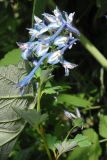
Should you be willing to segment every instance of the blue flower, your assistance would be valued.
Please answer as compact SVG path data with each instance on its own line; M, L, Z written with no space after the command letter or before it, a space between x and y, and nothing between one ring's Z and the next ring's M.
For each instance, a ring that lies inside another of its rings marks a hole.
M40 57L47 53L49 49L49 45L47 44L42 44L40 41L36 47L36 51L35 54L39 57Z
M66 46L67 42L68 44L69 38L68 36L58 36L54 41L54 45L58 46L60 48L64 48L62 47Z
M62 54L61 50L56 50L58 51L55 51L49 54L48 59L48 61L46 61L50 64L54 64L52 65L59 63L60 62L62 58Z
M17 42L17 44L21 50L22 51L22 55L21 55L24 60L29 60L27 59L31 56L33 48L34 48L35 44L35 42L29 42L23 43Z
M78 66L79 65L77 65L73 63L67 62L69 61L63 60L65 61L61 62L63 66L65 69L65 76L69 76L69 69L73 69Z
M36 65L30 73L22 80L16 85L21 88L22 88L27 85L29 84L33 77L36 71L40 66L44 60L44 59L48 57L48 54L46 54L42 57L41 57L39 61L38 61Z
M34 15L34 19L37 24L40 24L42 21L39 17L35 16Z
M58 64L56 63L61 63L62 65L65 69L65 75L68 76L69 74L69 69L72 69L76 67L78 65L69 62L65 60L64 59L63 55L67 49L71 49L74 43L75 44L78 39L74 38L73 33L75 34L79 34L79 32L73 25L73 23L74 13L70 13L69 15L65 12L61 13L59 9L56 7L57 8L53 11L54 15L53 15L46 13L43 14L43 20L36 16L34 16L35 24L34 22L34 27L29 29L30 39L28 42L24 43L17 43L20 48L22 52L22 58L33 63L34 67L30 73L21 81L18 84L19 87L23 88L28 84L29 84L33 77L36 71L47 57L47 63L53 65Z
M28 29L29 31L30 37L31 35L30 41L32 41L36 38L39 38L39 36L48 31L48 27L44 26L46 27L42 27L42 28L37 30L37 27L36 29L34 28Z
M69 15L65 12L64 11L65 19L62 15L62 14L58 8L56 6L56 9L52 12L54 12L54 16L50 14L46 13L43 14L44 17L49 24L48 27L48 29L57 29L59 26L59 28L64 24L66 24L64 27L71 32L72 32L78 35L80 34L78 30L73 26L73 22L74 14L76 13L70 13Z

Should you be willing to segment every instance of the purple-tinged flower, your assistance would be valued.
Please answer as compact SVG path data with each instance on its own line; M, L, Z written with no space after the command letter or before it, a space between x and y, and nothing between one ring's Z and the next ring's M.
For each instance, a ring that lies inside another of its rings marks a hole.
M74 27L72 23L73 22L74 14L76 13L70 13L69 15L65 12L64 11L65 18L57 7L56 8L53 12L55 14L53 15L46 13L43 14L45 20L49 23L48 28L51 29L52 28L53 29L57 29L59 27L60 28L63 24L67 24L64 26L65 28L66 29L70 32L72 32L78 35L80 34L78 30Z
M39 42L37 46L36 45L36 50L35 54L39 57L40 57L47 53L49 49L49 45L47 44L43 44Z
M33 28L32 30L32 28L27 30L29 30L29 33L31 37L30 41L32 41L36 38L39 38L39 36L48 31L48 27L45 27L39 30L38 28L38 30Z
M34 64L34 67L32 71L21 81L20 81L18 85L23 88L25 86L30 82L34 75L36 71L40 66L42 64L43 64L44 59L47 58L47 63L54 65L54 64L61 63L65 69L65 74L66 76L69 75L69 69L72 69L78 65L65 61L63 55L67 49L71 49L73 45L74 44L75 44L78 39L74 38L72 34L75 33L75 34L79 34L79 31L74 27L72 23L73 21L74 13L70 13L69 16L65 11L63 15L57 7L56 8L53 12L55 14L53 15L46 13L43 14L44 18L43 20L36 16L34 16L35 23L33 28L28 29L29 31L30 37L30 41L26 43L18 43L19 46L22 51L22 58L31 62ZM37 61L36 62L36 57L39 60Z
M68 15L67 12L64 11L64 13L67 23L70 24L74 21L73 20L75 12L71 13Z
M56 17L50 14L47 13L43 13L45 14L41 14L43 15L45 20L49 23L56 23Z
M58 36L54 41L54 45L58 46L60 48L65 47L68 42L69 38L68 36Z
M64 109L64 114L67 118L72 119L81 118L81 116L80 112L78 108L75 109L76 114L71 113L73 112L69 112L65 110Z
M43 42L46 43L52 43L55 39L58 35L59 37L59 35L63 30L65 26L65 24L63 24L54 34L54 35L50 37L51 38Z
M65 46L62 50L62 54L64 54L64 52L68 49L69 49L74 45L72 44L76 44L76 40L77 41L79 40L75 38L72 38L69 42L69 43L65 45Z
M77 65L73 63L67 62L69 61L64 60L62 64L65 69L65 76L69 76L69 69L73 69L78 66L79 65Z
M70 119L74 118L75 120L76 116L74 114L65 110L64 111L64 115L68 118Z
M21 50L22 51L22 55L21 55L24 60L28 60L28 57L32 54L32 50L35 45L35 42L29 42L23 43L17 42L17 44Z
M16 85L21 88L22 88L27 85L29 84L33 77L36 71L40 66L44 60L45 59L47 58L49 54L46 54L42 57L41 57L37 64L29 74L22 80Z
M46 61L50 64L54 64L52 65L59 63L60 62L62 58L62 54L61 50L57 50L59 51L55 51L49 54L48 59L48 61Z
M56 23L51 23L47 26L48 28L48 30L52 32L53 31L57 30L59 27L60 26Z
M34 15L34 19L37 24L40 24L42 21L39 17L35 16Z
M65 26L68 31L76 34L76 35L80 35L80 32L73 26L67 23L66 26Z
M62 15L62 14L58 8L57 6L56 8L53 12L56 18L57 22L61 25L64 24L62 23L66 21L64 19Z

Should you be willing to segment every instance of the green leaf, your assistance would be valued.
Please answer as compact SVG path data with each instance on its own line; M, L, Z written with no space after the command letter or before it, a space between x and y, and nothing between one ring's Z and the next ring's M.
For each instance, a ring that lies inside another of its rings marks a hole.
M50 150L55 151L56 147L55 146L56 143L58 143L57 137L50 135L52 134L47 134L46 137L47 142L49 149L52 149Z
M74 139L77 143L79 147L86 147L91 145L91 143L86 136L82 135L83 134L80 134L76 135L76 137Z
M80 160L78 159L87 160L99 160L99 158L101 154L101 147L100 147L97 133L92 129L87 129L83 131L83 135L86 136L91 143L91 146L87 147L78 147L71 152L67 159L68 160L72 160L70 159L75 160Z
M99 131L100 135L104 138L107 138L107 116L103 115L100 115L99 129Z
M40 78L40 82L42 86L45 82L47 82L50 78L54 77L51 75L52 69L48 69L46 70L42 70Z
M47 140L49 148L55 152L56 148L58 152L58 155L60 155L64 153L74 149L74 148L78 146L83 147L90 146L91 144L87 137L88 136L81 135L83 134L79 134L73 139L68 139L67 141L67 139L62 142L58 141L60 142L58 142L57 138L50 135L47 136L48 140Z
M22 109L29 108L30 103L32 102L34 98L33 99L32 89L29 90L29 87L27 87L24 95L22 97L20 91L20 90L16 85L19 81L20 78L26 74L25 64L18 64L17 66L11 65L7 67L0 67L0 144L1 148L0 155L0 160L2 160L2 157L5 151L5 154L8 153L9 148L10 144L13 139L15 140L19 134L23 129L25 125L25 123L21 118L14 110L13 108L18 108ZM3 147L6 145L8 147Z
M58 151L59 156L60 155L71 150L75 147L77 146L77 142L71 139L67 140L62 141L64 142L56 143L55 146Z
M47 114L42 114L39 112L38 112L34 109L24 110L20 109L16 108L18 109L15 108L15 110L23 119L29 123L31 124L29 125L33 125L31 126L36 127L45 121L46 121L46 120L48 116Z
M17 64L19 62L20 58L20 49L13 49L13 50L8 52L3 59L0 60L0 66L12 64Z
M60 94L58 97L57 102L63 104L65 104L67 106L72 106L70 105L81 107L87 107L91 106L91 105L90 101L89 101L84 98L78 97L80 96L65 94Z
M81 118L77 118L72 120L73 121L73 125L77 127L82 127L83 125L83 119Z
M56 87L46 88L42 91L42 93L49 94L53 94L57 93L58 89L59 90L63 88L60 86L54 86Z

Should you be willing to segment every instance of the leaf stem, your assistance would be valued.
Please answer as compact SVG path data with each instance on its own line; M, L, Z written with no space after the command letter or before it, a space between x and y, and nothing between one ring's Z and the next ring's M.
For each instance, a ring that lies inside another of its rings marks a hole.
M75 130L76 126L74 126L68 131L67 135L64 140L68 140L66 139L68 138L70 134L73 130L74 128Z
M41 95L41 88L40 83L38 87L37 98L37 112L40 112L40 107Z
M49 160L52 160L51 154L46 141L43 129L42 125L38 127L37 130L37 131L40 135L43 140L45 149L47 153ZM40 112L40 108L41 94L41 85L39 81L38 89L37 94L38 92L37 99L37 112Z

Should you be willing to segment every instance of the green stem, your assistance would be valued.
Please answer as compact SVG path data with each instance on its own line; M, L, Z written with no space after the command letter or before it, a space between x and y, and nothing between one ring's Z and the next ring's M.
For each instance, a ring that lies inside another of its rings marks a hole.
M36 1L38 0L34 0L33 5L32 18L32 28L34 23L34 17L35 11Z
M49 160L53 160L52 159L50 152L50 149L49 151L47 143L45 137L45 136L43 132L43 127L41 126L37 128L37 131L40 135L43 140L45 149L47 153ZM41 86L39 82L38 89L37 94L38 92L37 97L37 112L40 112L40 108L41 94Z
M103 67L107 70L107 60L99 50L86 38L88 37L85 37L81 32L80 37L77 37L81 40L80 41L82 44L90 53L101 65Z
M64 140L68 140L67 139L71 133L76 127L75 125L74 127L73 127L68 131L67 135Z
M37 112L40 112L40 107L41 95L41 88L40 83L38 87L38 90L37 94L38 92L37 97Z
M48 148L47 141L46 143L45 137L42 131L38 128L38 132L42 138L44 143L44 146L48 156L49 160L53 160L52 159L50 152Z

